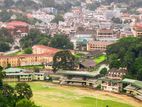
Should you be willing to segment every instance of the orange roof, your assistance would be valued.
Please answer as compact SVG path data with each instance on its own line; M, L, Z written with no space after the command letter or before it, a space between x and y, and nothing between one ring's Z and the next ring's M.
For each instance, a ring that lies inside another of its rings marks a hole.
M35 49L33 48L39 48L48 50L55 51L59 51L59 49L54 48L42 45L35 45L31 48Z

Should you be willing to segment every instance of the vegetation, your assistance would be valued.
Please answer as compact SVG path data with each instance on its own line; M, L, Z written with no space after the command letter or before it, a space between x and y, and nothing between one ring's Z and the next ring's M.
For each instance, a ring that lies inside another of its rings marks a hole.
M67 70L74 70L76 66L76 57L75 59L74 55L71 55L73 54L69 51L59 51L61 52L57 52L54 57L53 60L53 67L54 71L56 71L60 69Z
M0 19L2 22L6 22L10 20L13 13L11 12L6 11L8 10L2 10L0 13Z
M115 67L116 68L127 68L128 70L128 72L127 77L135 79L142 80L142 65L141 67L142 59L142 38L128 37L126 38L124 38L120 40L116 43L112 45L111 45L107 48L107 52L108 60L110 67L111 68Z
M94 60L97 65L98 64L105 61L107 59L106 55L102 55L98 57L95 57Z
M8 29L3 28L1 29L0 30L0 52L3 52L11 50L10 49L10 44L14 43L13 42L13 39L11 35L7 30Z
M21 47L24 48L28 48L33 46L34 45L40 44L47 45L48 45L49 39L50 37L47 35L41 34L39 30L33 29L31 29L28 35L28 36L23 37L20 41Z
M40 106L36 106L34 103L34 102L31 101L26 99L24 99L20 100L20 101L16 103L16 107L38 107Z
M53 23L57 23L58 25L59 21L64 21L64 20L63 16L59 15L56 15L54 19L52 21Z
M37 69L43 69L44 67L44 65L31 65L27 66L21 66L17 68L28 69L32 69L32 70L36 68Z
M100 72L101 75L105 76L106 75L108 71L107 72L107 68L103 68Z
M30 98L33 96L31 88L27 83L17 83L15 87L13 87L7 84L3 84L3 81L2 81L5 76L5 74L6 73L2 72L2 67L0 67L1 68L0 71L0 107L37 107L34 103L30 101ZM28 105L30 106L27 106Z
M62 49L73 49L73 43L71 43L68 37L64 35L59 34L57 35L56 35L51 39L50 46L55 48Z
M127 98L124 97L126 96L118 97L116 96L118 95L113 96L108 94L104 94L103 92L99 93L95 91L88 89L90 90L83 88L62 86L54 84L53 84L46 82L32 82L28 83L31 87L33 91L34 95L32 99L36 104L41 106L44 107L56 107L58 104L58 107L98 107L96 106L106 107L107 104L108 106L109 107L134 107L132 106L131 105L131 101L129 100L130 102L128 102ZM9 83L13 86L14 86L15 83ZM141 105L137 105L137 107L141 107ZM97 96L97 100L96 98Z
M29 18L26 16L22 14L17 13L15 14L16 16L16 20L22 21L26 22L30 24L35 24L37 22L41 22L41 21L34 18Z
M32 48L26 48L24 51L25 54L32 54Z
M95 2L90 4L89 5L88 3L87 8L93 11L95 11L100 5L100 3L99 2Z

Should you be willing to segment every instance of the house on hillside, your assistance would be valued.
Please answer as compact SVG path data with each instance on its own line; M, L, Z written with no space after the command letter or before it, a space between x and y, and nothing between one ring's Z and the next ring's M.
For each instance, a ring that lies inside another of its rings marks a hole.
M122 82L121 82L124 76L126 75L127 71L126 69L119 69L113 68L109 70L107 74L104 78L101 78L102 82L101 87L102 90L107 91L114 92L118 93L122 91L123 87L123 86Z
M16 36L24 37L24 36L28 35L29 29L29 24L25 22L21 21L10 21L12 22L8 22L7 21L6 26L5 28L9 31L11 35Z

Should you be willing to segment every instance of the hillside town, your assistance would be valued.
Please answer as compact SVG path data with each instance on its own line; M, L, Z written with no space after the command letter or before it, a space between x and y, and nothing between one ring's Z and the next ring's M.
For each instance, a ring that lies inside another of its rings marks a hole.
M121 0L75 0L71 1L65 0L57 1L59 0L28 0L30 1L22 0L0 0L0 68L0 81L10 84L14 83L25 82L30 84L39 83L39 85L45 83L52 85L71 87L79 87L93 91L98 91L104 93L118 95L123 95L136 102L140 105L142 105L142 44L142 1L138 0L136 3L129 0L125 0L121 2ZM142 107L140 106L114 106L105 103L104 107ZM91 105L85 106L72 106L68 105L64 107L101 107L96 105L92 106ZM55 107L55 105L46 105L42 107ZM22 107L22 106L10 106L13 107ZM28 106L30 107L36 107L38 106ZM1 74L4 73L4 78ZM11 107L9 106L1 106L4 107ZM133 9L130 9L131 5ZM0 87L3 85L0 83ZM36 103L36 100L32 100Z

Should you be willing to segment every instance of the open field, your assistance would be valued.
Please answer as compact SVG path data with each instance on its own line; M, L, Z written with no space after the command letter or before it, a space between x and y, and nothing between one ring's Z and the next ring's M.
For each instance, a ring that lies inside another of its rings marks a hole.
M105 92L100 91L96 91L92 89L77 87L66 86L62 86L50 83L44 82L32 82L28 84L30 84L32 88L34 96L33 96L32 100L35 101L36 104L41 106L44 107L106 107L107 104L108 106L109 107L142 107L142 101L141 103L138 101L132 98L125 95L122 95ZM12 84L14 85L13 82ZM97 97L97 101L96 99Z
M96 58L94 58L94 60L96 63L97 64L98 64L106 60L106 55L102 55Z

